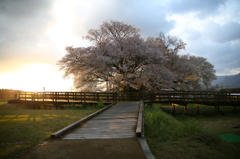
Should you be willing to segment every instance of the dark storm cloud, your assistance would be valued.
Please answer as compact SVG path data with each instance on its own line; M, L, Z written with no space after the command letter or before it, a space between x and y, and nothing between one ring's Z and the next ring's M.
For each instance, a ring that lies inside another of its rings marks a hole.
M172 28L173 30L175 22L171 21L167 21L166 16L167 18L167 12L163 4L159 3L155 1L148 1L144 3L137 3L137 1L131 1L131 3L128 2L130 1L126 1L127 7L126 5L122 5L121 11L122 10L126 9L124 13L125 19L129 21L129 23L133 23L136 27L140 28L143 36L155 36L160 32L168 33Z
M94 12L88 12L87 15L80 11L82 6L76 7L80 16L79 21L81 21L84 17L84 28L88 30L92 28L98 28L98 26L102 24L103 21L113 20L122 21L131 25L133 25L137 28L141 29L141 33L144 37L157 35L160 32L167 32L171 30L174 26L174 21L167 21L166 17L167 15L164 6L160 3L152 1L144 1L146 2L131 0L120 0L122 1L113 0L111 1L104 1L108 3L102 3L102 5L93 1L91 8ZM79 25L82 25L82 22L78 22Z
M48 0L43 0L39 1L35 0L1 0L0 3L0 14L3 15L7 15L8 17L21 18L28 18L36 16L38 14L40 14L48 8L50 4L50 1Z
M183 13L193 12L197 13L199 17L203 17L211 15L216 13L219 7L219 6L223 5L226 1L227 0L198 0L200 1L192 0L170 0L168 6L170 11L174 13L185 14Z
M220 43L235 40L240 40L240 24L235 22L230 22L228 23L223 25L215 24L217 23L212 23L210 24L208 29L206 29L206 34L209 39L213 41L220 42Z
M217 56L218 54L218 57L212 58L212 62L215 64L215 68L219 74L227 75L233 73L228 71L232 70L236 70L235 74L239 73L240 64L239 62L240 56L239 52L240 50L238 50L238 52L233 51L235 50L229 49L230 50L225 49L224 51L220 51L215 54Z
M49 0L43 0L39 1L35 0L1 0L0 3L0 62L3 64L8 65L17 59L18 61L23 63L27 61L31 61L33 62L38 61L35 59L40 59L43 57L39 54L35 54L36 50L33 48L37 49L36 44L44 39L43 35L47 26L49 21L51 18L48 13L51 5ZM2 64L1 67L5 67Z
M189 28L187 24L185 29L178 25L175 26L176 30L179 26L182 30L178 36L184 40L187 44L187 48L186 52L197 56L201 56L207 58L215 67L217 74L227 75L233 73L237 74L239 70L240 66L239 60L240 56L239 51L240 53L240 35L240 21L239 17L240 13L240 1L236 0L206 0L198 1L186 0L182 1L178 0L168 1L167 7L169 11L173 14L181 15L182 16L191 14L193 17L191 22L194 22L195 19L199 21L198 24L200 25L194 25L194 27L190 27Z
M230 74L229 70L236 69L240 68L240 64L239 62L240 56L239 51L240 53L240 41L228 42L222 43L212 42L206 39L207 38L203 38L190 42L189 40L187 47L187 51L191 51L189 53L194 55L197 56L201 56L207 58L209 62L213 64L218 74L224 75L228 75Z
M51 1L45 0L40 1L30 0L1 0L0 3L0 35L2 39L9 40L19 40L29 39L34 40L31 38L35 36L44 29L50 17L47 13L48 9L52 6L48 3Z

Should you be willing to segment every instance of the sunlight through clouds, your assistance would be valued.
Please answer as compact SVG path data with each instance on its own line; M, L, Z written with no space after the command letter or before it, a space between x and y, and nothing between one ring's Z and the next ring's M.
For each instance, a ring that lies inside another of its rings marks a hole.
M89 6L90 4L86 2L79 2L78 0L74 0L68 1L61 0L55 2L51 11L54 18L52 19L54 19L51 23L51 24L46 31L46 33L49 37L57 50L63 56L65 53L65 47L74 45L77 46L88 46L91 44L87 41L82 39L82 35L87 34L87 29L84 30L82 25L82 21L84 20L78 20L82 18L78 16L80 15L79 10L80 9L76 8L81 6L81 12L87 12L86 10ZM79 32L81 32L80 36Z
M71 43L73 35L72 34L72 28L74 24L75 20L75 16L73 12L71 3L68 3L68 1L57 1L57 2L54 6L52 11L54 16L55 21L53 23L47 31L48 34L53 42L56 46L57 48L61 48L62 49L66 44L67 43Z
M4 85L8 88L13 88L18 90L31 91L43 91L44 86L46 91L70 91L73 83L72 80L68 79L62 80L62 78L63 72L58 71L58 67L47 64L38 63L34 63L32 64L26 64L21 68L15 72L3 73L0 82L1 86L2 84Z

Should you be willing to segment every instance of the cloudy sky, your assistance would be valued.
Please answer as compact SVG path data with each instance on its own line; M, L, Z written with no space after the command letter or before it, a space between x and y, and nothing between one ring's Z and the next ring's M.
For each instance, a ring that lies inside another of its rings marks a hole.
M160 32L167 34L173 35L183 40L187 45L186 49L184 53L204 57L215 66L217 75L231 75L240 73L240 0L0 0L0 88L42 91L44 86L47 91L70 91L72 87L72 79L62 79L63 74L56 65L57 61L65 55L65 46L72 46L76 47L92 45L87 41L82 39L91 28L97 28L101 25L103 21L114 20L125 22L140 29L142 37L155 36Z

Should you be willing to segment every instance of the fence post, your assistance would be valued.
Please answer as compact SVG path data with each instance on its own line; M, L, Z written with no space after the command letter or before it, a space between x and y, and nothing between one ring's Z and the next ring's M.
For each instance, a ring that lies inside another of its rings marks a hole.
M173 107L173 113L175 116L175 105L173 104L172 103Z
M53 93L55 94L55 98L54 96L55 99L55 102L57 102L57 92Z
M86 93L84 91L84 102L86 102Z
M236 106L234 104L234 112L236 112Z
M97 93L97 101L99 102L100 101L99 97L99 93Z
M32 92L31 95L32 97L32 101L35 101L35 92Z
M67 92L67 99L69 103L69 92Z
M114 95L114 101L112 102L118 102L117 99L118 99L118 95L116 91L113 95Z
M197 105L197 113L199 116L200 111L199 113L199 105Z
M184 115L188 114L187 113L187 107L188 106L184 105Z
M55 93L55 92L50 93L52 94L52 99L54 103Z
M83 99L82 101L83 97L82 92L80 94L81 102L83 102Z

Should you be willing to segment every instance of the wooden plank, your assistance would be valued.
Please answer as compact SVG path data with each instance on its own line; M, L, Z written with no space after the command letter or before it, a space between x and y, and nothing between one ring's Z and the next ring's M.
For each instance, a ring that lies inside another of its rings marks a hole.
M65 135L62 139L67 140L84 139L88 139L119 138L131 138L136 136L135 132L136 130L137 119L138 115L139 107L140 102L126 102L124 103L119 103L88 121L84 123L83 123L78 127L69 133Z
M60 130L52 134L51 137L54 138L58 137L62 135L71 129L72 129L77 126L77 125L82 123L92 118L98 114L106 110L107 109L108 109L114 104L112 104L95 112L80 120Z

